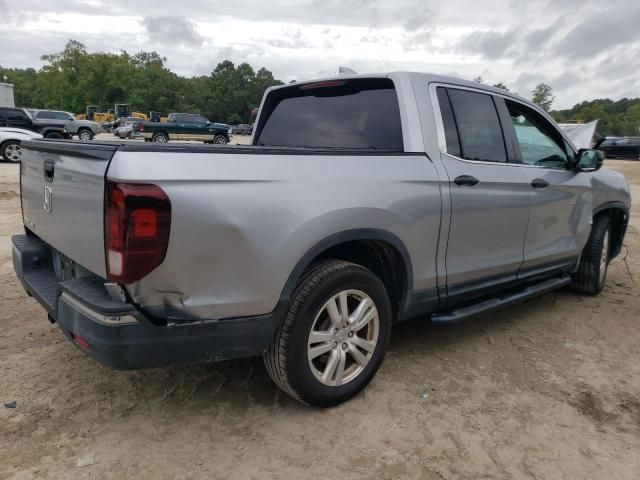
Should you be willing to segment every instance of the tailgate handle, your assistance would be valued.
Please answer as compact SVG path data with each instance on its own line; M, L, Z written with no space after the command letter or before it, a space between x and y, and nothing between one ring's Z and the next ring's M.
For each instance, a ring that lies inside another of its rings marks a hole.
M54 164L55 166L54 160L45 160L44 163L44 177L46 181L51 182L53 181L54 175Z

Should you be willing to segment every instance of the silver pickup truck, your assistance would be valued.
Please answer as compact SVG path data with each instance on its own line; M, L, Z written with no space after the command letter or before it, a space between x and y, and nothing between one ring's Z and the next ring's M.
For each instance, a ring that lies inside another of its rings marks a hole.
M584 294L596 294L603 289L608 262L620 252L629 214L630 194L623 175L601 168L603 158L594 150L578 151L545 112L514 94L476 83L434 75L401 72L381 75L342 76L272 88L265 93L250 146L115 143L34 140L25 142L20 178L25 234L13 237L13 266L26 291L37 299L74 345L103 364L120 370L263 355L268 372L279 387L301 402L321 406L335 405L355 395L371 380L382 361L393 323L421 315L441 324L505 306L567 285Z

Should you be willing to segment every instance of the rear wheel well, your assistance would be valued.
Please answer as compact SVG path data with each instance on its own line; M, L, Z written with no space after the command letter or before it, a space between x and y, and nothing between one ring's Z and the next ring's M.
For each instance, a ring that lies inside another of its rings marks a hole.
M599 211L594 215L594 219L603 216L609 216L611 228L610 235L611 233L611 239L609 253L609 258L612 259L620 253L622 247L622 243L628 220L628 215L622 208L611 207Z
M407 269L404 259L396 247L382 240L354 240L344 242L328 248L317 256L312 263L328 259L336 259L358 264L370 270L381 279L386 288L392 305L394 318L397 317L409 287L408 282Z

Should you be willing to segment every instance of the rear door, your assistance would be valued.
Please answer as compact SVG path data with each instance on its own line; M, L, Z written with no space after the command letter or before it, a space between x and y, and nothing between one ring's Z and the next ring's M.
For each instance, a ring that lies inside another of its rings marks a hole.
M25 142L21 165L21 180L23 219L26 227L59 251L83 267L101 276L105 276L104 229L103 225L104 205L104 178L108 164L116 149L116 145L67 143L37 140Z
M523 103L508 99L498 99L506 105L511 121L507 127L507 134L515 139L518 168L526 176L531 202L531 209L524 250L524 261L518 277L522 278L555 270L565 270L574 265L589 235L592 217L590 195L591 174L575 172L572 168L572 157L576 154L558 129L541 113Z
M478 293L495 289L514 280L523 260L523 249L529 214L529 183L523 171L515 165L507 162L513 156L513 146L505 141L499 114L492 95L468 89L437 87L435 104L440 106L444 141L441 145L441 159L449 178L451 201L450 227L446 252L447 289L450 300L454 301L472 292Z
M207 141L213 139L213 133L209 133L209 125L207 125L207 120L204 116L195 114L184 114L180 116L182 120L180 123L178 138L182 140ZM211 126L211 130L213 130L213 126Z

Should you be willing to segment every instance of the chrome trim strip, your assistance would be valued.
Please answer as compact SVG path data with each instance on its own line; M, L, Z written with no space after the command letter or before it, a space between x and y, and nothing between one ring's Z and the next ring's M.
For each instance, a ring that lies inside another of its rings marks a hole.
M94 311L66 292L63 292L59 300L65 303L88 318L100 324L107 326L118 326L138 323L137 319L131 315L115 316L106 316Z

